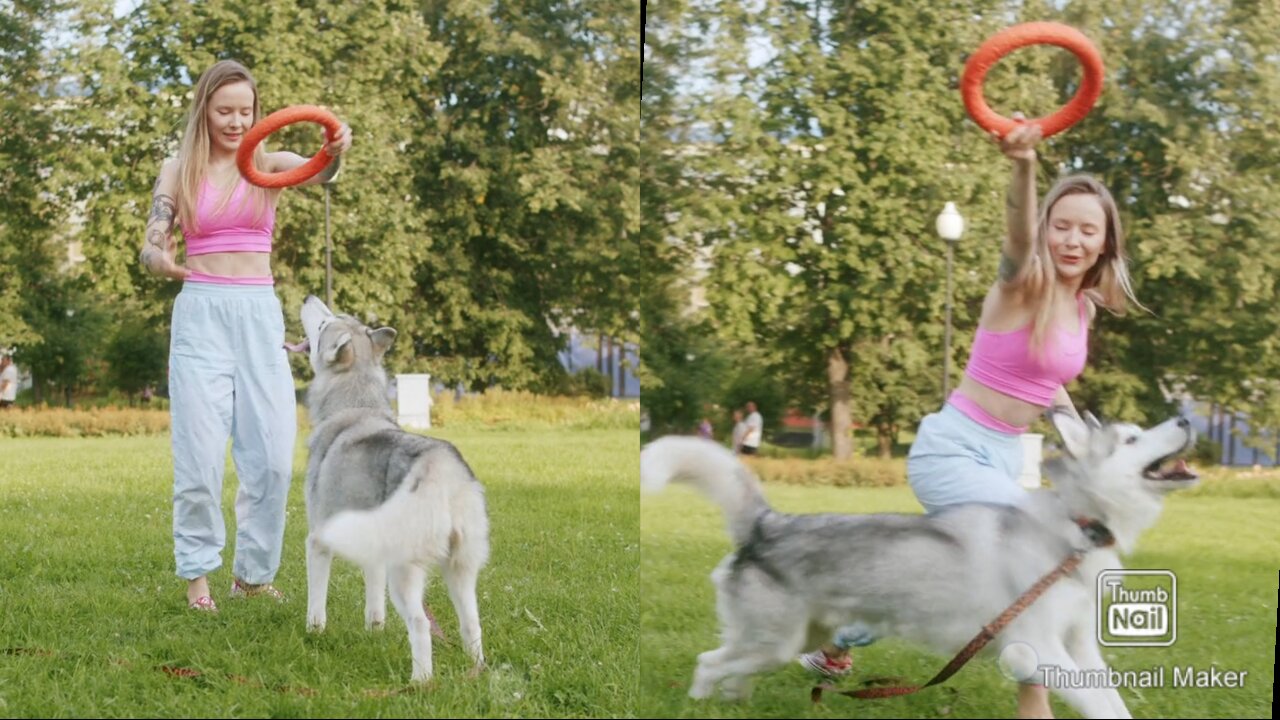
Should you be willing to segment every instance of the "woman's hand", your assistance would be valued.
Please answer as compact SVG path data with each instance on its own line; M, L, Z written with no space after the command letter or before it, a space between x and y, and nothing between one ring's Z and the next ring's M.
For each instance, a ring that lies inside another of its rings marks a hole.
M1020 122L1020 124L1002 138L996 133L992 132L992 137L1006 157L1016 161L1034 161L1036 157L1035 147L1042 138L1041 130L1037 125ZM1013 113L1013 119L1019 121L1025 120L1025 116L1021 113Z
M350 128L346 123L342 123L341 127L336 137L324 146L324 151L331 157L336 157L342 154L352 146L352 133Z

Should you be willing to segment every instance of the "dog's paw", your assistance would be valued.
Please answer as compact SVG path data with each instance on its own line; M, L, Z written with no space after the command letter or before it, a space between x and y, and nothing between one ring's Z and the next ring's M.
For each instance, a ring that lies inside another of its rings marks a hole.
M688 692L689 697L695 700L703 700L707 699L711 696L713 688L711 686L703 684L695 683Z
M381 620L366 620L366 630L371 631L381 631L385 629L385 621L380 619Z
M320 633L324 631L326 626L326 618L323 616L309 616L307 622L307 632Z
M749 699L752 693L752 690L749 678L736 678L723 680L720 687L720 698L725 701L730 702L743 702Z

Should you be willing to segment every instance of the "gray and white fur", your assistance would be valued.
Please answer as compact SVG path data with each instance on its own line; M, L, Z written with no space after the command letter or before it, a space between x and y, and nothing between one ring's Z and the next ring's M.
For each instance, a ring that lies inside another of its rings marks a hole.
M904 637L950 657L1024 592L1077 548L1089 549L1078 571L1054 584L995 639L990 651L1024 643L1036 652L1003 656L1027 666L1010 668L1019 677L1034 681L1051 664L1066 670L1105 668L1094 633L1095 576L1103 570L1122 568L1116 549L1091 546L1076 519L1099 520L1115 533L1118 549L1128 552L1159 513L1163 491L1187 485L1155 476L1151 465L1192 446L1193 432L1185 420L1173 420L1147 431L1130 425L1088 426L1069 416L1054 415L1069 457L1046 467L1059 491L1034 492L1025 506L961 505L933 515L789 515L769 508L756 477L727 449L700 438L671 436L650 443L641 453L641 484L653 492L672 482L690 484L722 507L734 549L713 571L722 646L699 655L689 695L706 699L718 689L726 699L747 696L750 676L794 661L798 654L830 639L838 628L858 623L878 637ZM1052 689L1085 717L1130 717L1115 689Z
M484 664L476 591L477 578L489 555L489 528L483 488L455 447L446 442L402 431L394 419L386 396L387 380L380 362L397 334L390 328L370 329L351 316L335 315L316 297L308 297L300 313L315 377L307 393L311 426L305 493L310 531L307 542L308 596L307 627L320 632L325 627L328 582L333 555L346 558L363 568L366 588L365 624L372 629L384 625L386 589L408 629L412 655L412 681L425 683L433 674L430 624L422 603L429 568L439 568L458 618L463 645L473 660L473 671L479 671Z

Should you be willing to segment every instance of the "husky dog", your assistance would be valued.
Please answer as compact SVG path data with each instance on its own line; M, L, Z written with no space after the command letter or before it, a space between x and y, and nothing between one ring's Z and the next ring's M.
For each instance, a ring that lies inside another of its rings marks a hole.
M692 485L722 506L735 549L713 571L723 646L699 655L689 695L706 699L718 688L727 699L746 696L751 675L792 662L800 652L831 638L836 629L857 622L869 627L877 637L902 637L952 655L1076 549L1088 550L1077 570L1057 581L996 637L990 651L1025 644L1004 655L1014 676L1038 683L1052 666L1067 672L1107 669L1095 639L1095 579L1102 570L1122 568L1118 552L1131 552L1141 533L1158 519L1164 491L1192 485L1198 480L1180 460L1166 472L1161 465L1193 446L1194 432L1186 419L1173 419L1147 431L1127 423L1103 426L1089 415L1087 423L1058 412L1051 417L1063 440L1066 456L1045 464L1055 490L1032 492L1024 506L960 505L932 515L786 515L769 508L755 476L726 449L714 443L691 437L665 437L650 444L641 452L641 486L653 492L674 481ZM1086 718L1130 717L1115 688L1050 688ZM1116 547L1096 547L1082 528L1100 523L1111 531Z
M365 576L365 622L370 629L384 624L386 589L407 626L412 654L412 682L425 682L433 676L431 626L422 602L429 565L439 567L458 617L462 641L477 673L484 665L476 592L477 575L489 557L488 524L483 488L457 450L449 443L401 431L392 415L387 398L387 380L380 362L397 334L392 328L370 329L351 316L333 314L319 299L309 295L300 312L306 340L294 349L308 352L315 376L308 390L308 408L312 425L305 491L309 528L307 543L308 599L307 623L310 630L324 630L328 582L333 554L359 564Z

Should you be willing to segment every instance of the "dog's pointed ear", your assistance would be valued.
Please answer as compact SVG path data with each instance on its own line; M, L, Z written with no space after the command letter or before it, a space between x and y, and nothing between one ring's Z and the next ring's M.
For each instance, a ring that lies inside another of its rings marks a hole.
M353 350L351 345L352 337L350 333L344 331L337 340L324 354L324 360L326 364L331 365L338 364L340 357L342 363L349 362Z
M1102 424L1090 411L1085 410L1082 417L1088 427L1093 430L1098 430L1102 429Z
M1077 458L1083 458L1087 453L1090 433L1090 429L1086 424L1069 412L1058 410L1051 410L1049 414L1049 418L1063 441L1063 447L1070 456Z
M388 327L384 327L376 330L369 330L368 333L373 345L375 349L375 356L380 357L390 348L397 334L395 329Z

